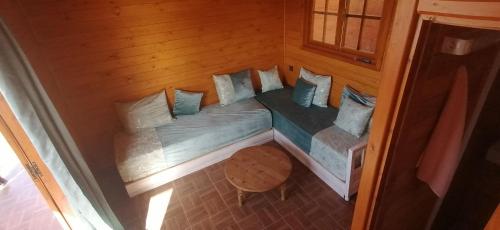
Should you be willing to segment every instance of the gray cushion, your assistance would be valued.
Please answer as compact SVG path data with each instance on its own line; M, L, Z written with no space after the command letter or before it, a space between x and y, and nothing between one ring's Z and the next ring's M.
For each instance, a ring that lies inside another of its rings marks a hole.
M266 92L269 91L283 88L283 85L279 76L279 73L276 65L272 69L264 71L258 70L258 72L260 79L262 87L262 92Z
M204 93L199 93L189 92L181 90L175 90L175 103L174 107L173 112L175 116L184 115L190 115L195 114L199 112L200 105L203 94Z
M349 133L359 138L364 132L366 128L373 111L373 107L369 107L356 102L347 96L343 101L340 107L338 116L334 123L335 125Z
M349 149L361 143L366 142L368 135L365 134L359 138L354 136L334 125L323 130L322 130L314 135L311 144L310 156L331 173L343 181L345 181L346 177L347 158ZM361 159L353 159L353 164L361 164Z
M376 102L376 97L365 94L362 93L358 91L347 85L343 88L343 89L340 102L341 105L344 100L344 99L348 97L353 100L357 102L366 106L373 107L375 106Z
M121 103L115 103L115 107L119 118L126 131L130 133L135 133L146 128L152 128L164 125L172 121L172 117L169 110L165 91L161 91L161 92L145 97L136 101Z
M235 73L219 75L214 75L213 77L219 99L219 103L222 105L228 105L235 102L245 99L254 97L255 93L252 84L250 70L244 70L239 72Z
M343 89L340 101L340 105L341 105L345 98L349 98L359 103L369 107L375 107L376 101L376 97L370 95L364 94L358 91L347 85L343 88ZM371 128L373 117L371 117L369 122L368 123L368 130Z
M331 86L331 76L326 76L318 75L304 68L301 68L299 77L304 79L316 85L317 87L313 100L312 104L322 107L327 107L330 92Z
M314 93L316 89L316 85L313 84L301 78L299 78L294 89L292 96L292 100L299 105L300 105L304 107L309 107L311 106L314 95Z

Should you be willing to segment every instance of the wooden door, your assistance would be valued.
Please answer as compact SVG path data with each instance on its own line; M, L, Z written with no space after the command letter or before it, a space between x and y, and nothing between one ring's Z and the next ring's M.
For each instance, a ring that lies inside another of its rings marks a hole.
M419 13L453 16L457 16L461 17L472 18L489 19L500 20L500 2L497 0L420 0L418 8Z
M459 56L444 54L439 52L444 37L461 34L465 31L472 34L482 32L474 29L435 24L429 21L422 21L419 38L414 48L415 52L407 78L393 132L393 136L390 145L374 212L374 220L371 226L376 229L426 229L439 201L438 197L431 191L427 185L416 178L416 166L421 154L428 142L444 105L457 68L463 64L467 67L469 74L469 93L467 122L469 124L480 95L485 87L485 83L494 60L499 51L498 47L492 47L478 51L465 56Z
M51 173L38 154L36 150L14 115L6 102L4 97L0 94L0 131L15 152L21 163L30 175L37 188L45 199L63 228L70 229L70 226L78 226L79 222L69 204L67 199Z

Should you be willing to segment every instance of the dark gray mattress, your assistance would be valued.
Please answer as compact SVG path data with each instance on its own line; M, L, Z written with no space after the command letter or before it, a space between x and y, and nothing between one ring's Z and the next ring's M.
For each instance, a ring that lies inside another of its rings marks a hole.
M310 153L312 137L317 133L322 130L332 126L333 122L336 118L338 113L338 109L331 107L324 108L313 105L308 108L303 107L293 102L292 99L293 88L288 87L282 89L270 91L264 93L258 94L255 98L269 109L270 109L272 113L273 127L279 131L294 143L301 148L305 153Z

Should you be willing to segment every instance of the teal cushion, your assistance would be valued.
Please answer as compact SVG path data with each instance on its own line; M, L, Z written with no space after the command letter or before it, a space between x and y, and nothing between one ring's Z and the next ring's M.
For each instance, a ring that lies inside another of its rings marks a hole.
M195 114L199 112L200 105L203 94L204 93L197 93L189 92L181 90L175 90L175 103L173 112L175 116L182 115L190 115Z
M373 111L373 107L366 106L357 102L353 100L349 97L345 97L340 107L338 116L334 123L335 125L349 133L357 137L359 137L364 133L369 121Z
M376 97L361 93L358 91L347 85L343 89L340 101L340 105L339 108L343 103L343 101L347 98L349 98L356 102L366 106L374 108L376 103ZM371 127L372 123L372 119L371 117L368 123L368 131Z
M336 117L339 109L329 106L325 108L317 106L313 104L307 108L299 105L291 100L294 88L284 87L286 88L274 90L259 94L257 94L256 99L272 111L273 120L272 118L273 128L279 131L305 152L309 154L311 147L311 141L313 136L320 131L331 126Z
M312 103L312 101L314 97L315 91L317 86L308 81L303 79L304 78L299 78L294 89L292 96L292 100L296 103L304 107L310 107Z
M301 68L299 78L303 78L308 81L316 85L317 87L312 103L313 104L322 107L327 107L330 92L331 86L331 76L324 76L315 74L312 72L304 68Z
M251 98L255 96L255 92L252 83L250 70L247 69L236 73L231 73L230 75L233 86L235 93L235 101L242 101L240 100Z

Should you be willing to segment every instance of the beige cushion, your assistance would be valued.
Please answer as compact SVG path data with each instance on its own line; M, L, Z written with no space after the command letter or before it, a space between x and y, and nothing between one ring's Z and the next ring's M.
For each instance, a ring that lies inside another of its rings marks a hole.
M219 103L223 106L231 104L238 101L254 97L255 93L253 87L251 77L251 73L249 69L238 72L229 74L217 75L213 75L213 78L219 99Z
M262 87L262 91L263 93L269 91L283 88L283 85L279 76L279 74L277 66L272 67L274 68L265 71L263 70L258 70L258 72L260 79Z
M331 86L331 76L328 76L318 75L304 68L301 68L300 72L299 77L304 79L316 85L317 87L314 96L312 104L322 107L326 107L328 106L328 102Z
M158 127L171 122L172 118L168 106L165 91L161 91L161 92L148 96L136 101L121 103L115 103L115 107L121 122L127 132L131 133L135 133L141 130L141 129Z

